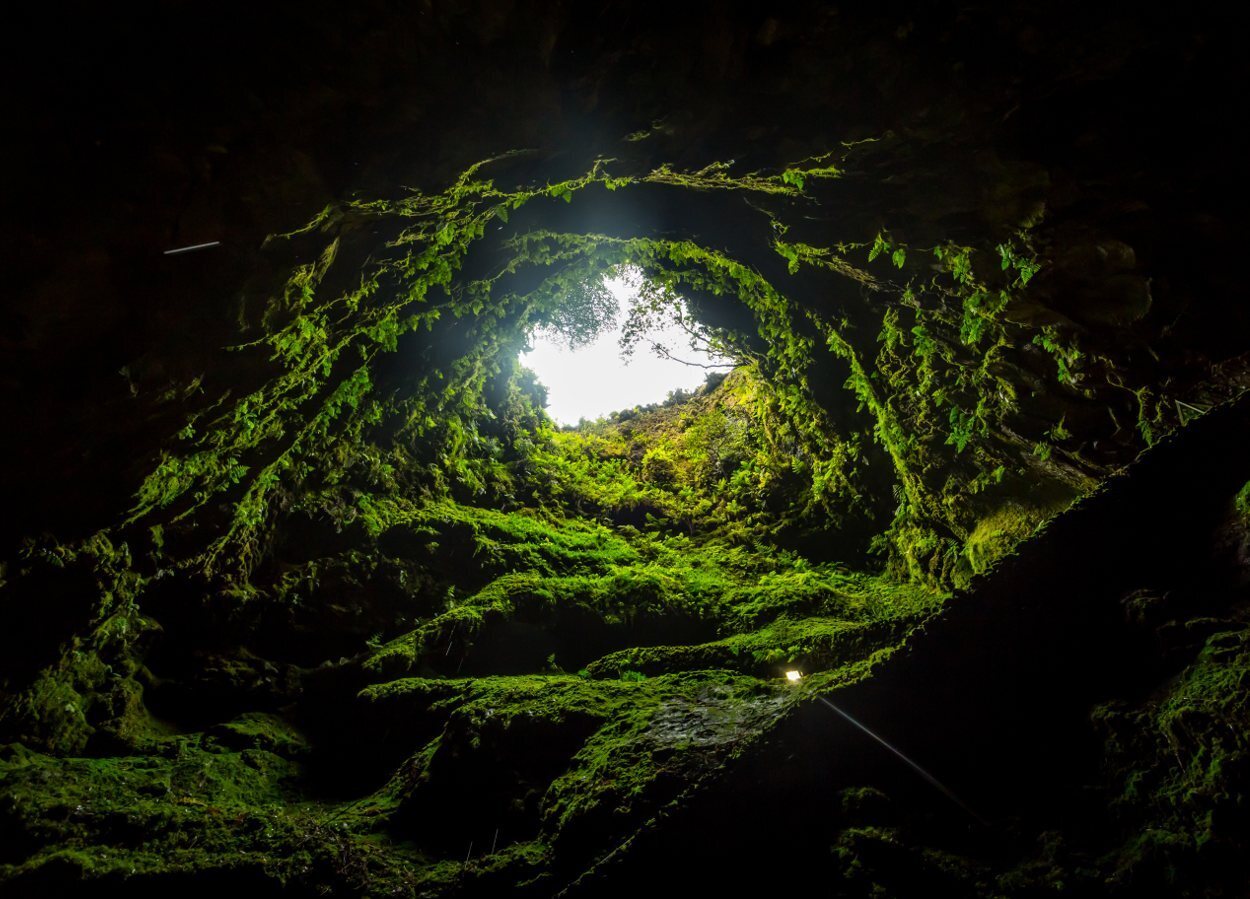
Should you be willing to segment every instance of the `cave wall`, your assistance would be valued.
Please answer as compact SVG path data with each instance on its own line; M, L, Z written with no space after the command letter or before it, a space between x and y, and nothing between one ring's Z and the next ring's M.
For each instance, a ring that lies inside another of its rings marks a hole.
M1195 895L1209 881L1234 892L1241 819L1244 711L1228 689L1244 671L1244 557L1211 559L1207 546L1245 540L1229 499L1240 483L1248 315L1237 297L1238 204L1226 181L1238 162L1241 61L1226 21L1119 16L1074 5L858 9L799 3L763 12L717 2L656 14L633 6L485 2L457 7L309 4L252 10L183 4L30 23L24 33L52 62L16 103L22 134L6 148L4 391L5 442L2 712L7 876L17 891L111 889L135 871L134 889L241 887L298 895L324 887L462 894L626 891L656 861L699 848L689 883L732 883L734 853L784 859L785 835L743 840L755 818L786 814L778 796L842 810L798 841L811 865L850 895L914 890L936 871L956 890L1029 895L1050 888L1147 895L1156 875ZM766 383L802 390L772 424L792 428L794 449L841 471L852 443L863 473L787 538L743 562L747 540L657 541L608 509L595 522L524 478L519 498L446 462L491 463L454 441L485 438L514 447L538 433L537 415L505 387L524 316L553 297L546 258L517 251L528 234L566 231L595 267L626 259L690 295L696 316L730 336ZM369 278L380 262L399 266L340 331L365 348L367 382L340 358L242 461L216 449L251 419L236 410L302 360L297 323ZM524 200L455 249L441 323L374 331L366 315L405 307L402 262L418 249L459 241L465 173L479 161L522 150L483 167L485 205ZM828 729L817 696L831 697L897 738L1007 830L1005 846L944 810L883 757L847 751L846 732ZM241 540L230 542L250 488L327 403L353 410L252 513ZM412 435L404 416L443 395L430 385L463 364L465 394L497 393L495 407L436 408L467 424ZM1131 484L1099 493L1003 565L993 566L1039 524L1163 441ZM1014 771L985 721L997 714L1029 767L1072 755L1006 796L977 777ZM1092 783L1113 812L1114 838L1084 833L1062 800ZM816 672L808 694L781 693L780 665ZM774 330L749 294L784 301L785 326ZM517 399L525 425L490 424L486 415ZM1021 699L1062 720L1053 730L1027 708L995 709ZM932 398L978 367L965 397ZM492 295L470 289L515 262ZM1151 506L1150 477L1160 470L1170 493ZM174 257L163 251L203 240L221 246ZM1191 493L1184 479L1204 464L1215 468ZM860 573L886 555L893 578ZM983 353L969 323L1000 341ZM776 352L811 342L810 359Z
M1233 253L1235 204L1220 183L1237 159L1235 49L1218 16L1177 29L1169 20L1059 7L932 8L924 12L799 4L768 12L701 3L656 16L620 3L596 12L572 6L483 3L458 8L312 5L204 10L180 3L110 15L83 9L63 19L34 14L21 32L48 60L40 75L17 78L16 139L6 146L6 252L5 417L25 439L9 442L8 505L25 510L7 533L9 542L44 527L87 534L120 505L144 474L137 445L152 447L182 412L153 409L154 400L205 372L215 348L232 341L239 305L272 289L272 264L256 251L265 235L296 227L329 201L350 194L385 195L400 183L434 189L469 163L517 147L539 147L573 157L601 151L633 132L666 122L649 162L694 168L732 158L748 168L783 164L849 141L900 133L913 157L885 160L896 195L867 197L869 226L893 228L918 245L936 233L957 239L960 227L1008 227L1045 202L1064 277L1042 292L1048 311L1093 332L1099 349L1122 339L1121 323L1139 334L1133 366L1153 367L1160 340L1193 368L1223 363L1240 349L1227 343L1245 321L1204 318L1234 315L1234 275L1221 263ZM218 239L221 249L165 259L164 249ZM1070 398L1046 401L1043 416L1082 415ZM1083 454L1101 463L1119 458L1103 437ZM1195 379L1168 366L1152 380Z

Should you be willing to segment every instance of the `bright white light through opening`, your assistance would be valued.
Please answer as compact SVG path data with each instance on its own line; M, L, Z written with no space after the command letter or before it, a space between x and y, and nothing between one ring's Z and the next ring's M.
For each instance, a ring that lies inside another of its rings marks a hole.
M784 673L787 679L791 683L797 682L801 679L802 675L800 671L796 670L789 670Z
M536 334L531 337L532 350L519 357L521 364L532 370L548 391L547 412L558 425L576 425L580 419L594 420L615 411L664 401L671 390L691 390L703 384L708 373L729 371L725 358L714 358L699 348L691 348L688 333L676 324L652 331L640 342L629 360L621 358L620 340L633 292L626 280L618 277L606 280L605 284L620 306L615 325L586 346L571 350L559 335ZM651 344L663 345L678 360L657 356Z

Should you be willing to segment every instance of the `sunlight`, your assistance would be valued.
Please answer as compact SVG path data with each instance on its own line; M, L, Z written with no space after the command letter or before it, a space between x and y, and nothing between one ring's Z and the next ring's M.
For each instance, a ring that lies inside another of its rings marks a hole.
M582 418L593 420L614 411L664 401L671 390L691 390L701 385L709 372L729 370L723 358L714 358L700 348L691 348L689 335L675 324L650 332L629 359L621 358L620 341L633 291L624 278L613 278L604 282L620 305L615 325L585 346L571 350L559 335L537 334L531 338L532 349L520 356L520 362L535 373L548 390L547 412L558 425L575 425ZM661 357L651 348L651 344L660 344L679 360Z

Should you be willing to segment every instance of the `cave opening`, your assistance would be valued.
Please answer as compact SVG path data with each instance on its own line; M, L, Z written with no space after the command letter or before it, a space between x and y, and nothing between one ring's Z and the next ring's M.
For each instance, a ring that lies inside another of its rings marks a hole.
M566 298L559 321L531 333L519 363L534 373L546 391L546 411L557 425L571 427L642 406L676 401L705 384L712 375L727 373L735 364L713 346L680 298L666 299L645 283L645 275L639 270L619 269L604 273L602 280L579 291L575 302Z

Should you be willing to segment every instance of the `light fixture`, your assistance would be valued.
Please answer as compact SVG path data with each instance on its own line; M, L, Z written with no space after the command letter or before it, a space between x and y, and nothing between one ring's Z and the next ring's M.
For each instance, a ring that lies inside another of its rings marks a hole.
M794 683L799 681L802 676L801 672L797 670L787 670L785 674L788 681Z

